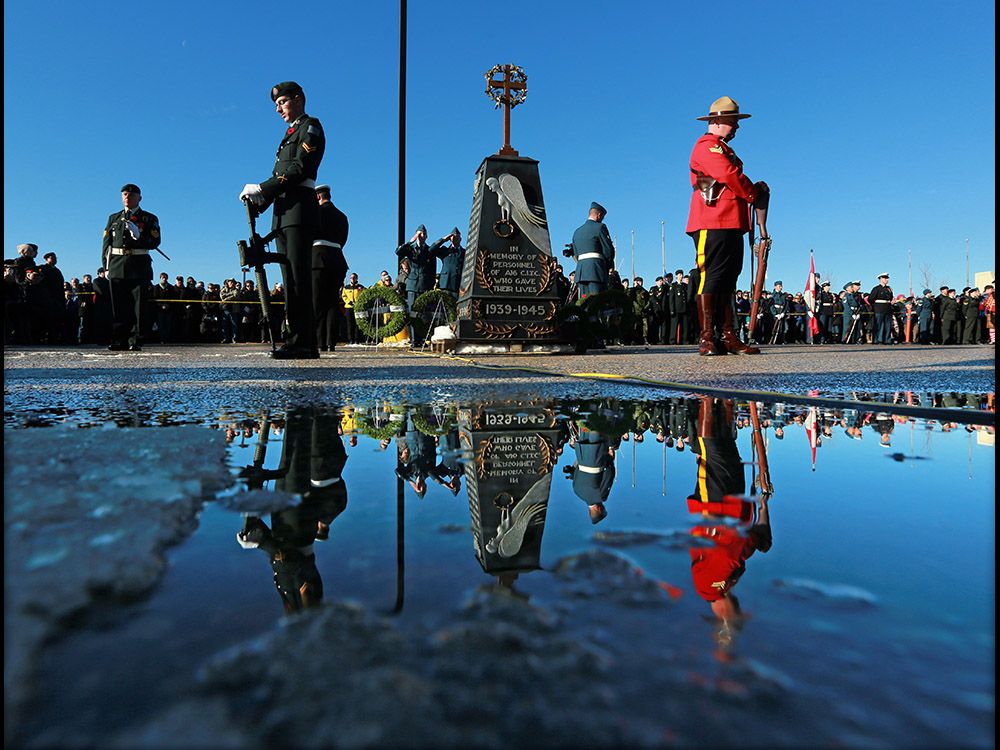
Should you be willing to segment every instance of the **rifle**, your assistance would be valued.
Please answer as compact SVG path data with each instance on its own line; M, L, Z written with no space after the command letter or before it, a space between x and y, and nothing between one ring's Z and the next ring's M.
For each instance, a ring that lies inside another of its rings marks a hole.
M756 255L757 265L752 297L750 317L748 324L748 341L752 340L757 320L759 304L765 281L767 262L772 240L767 232L766 225L770 194L767 190L759 195L757 201L748 208L750 215L749 243L752 256ZM755 242L754 231L754 224L755 220L761 231L760 240Z
M763 440L761 425L756 402L750 401L748 404L751 418L753 445L757 453L759 465L758 484L761 494L769 498L773 493L773 487L770 478L766 447Z
M288 264L288 259L283 255L266 251L266 246L278 233L278 229L261 238L256 231L256 218L258 213L249 200L244 199L250 231L250 236L248 241L241 240L237 242L240 264L243 269L253 267L262 312L261 313L262 321L266 327L273 352L277 349L270 320L270 294L266 276L265 263Z

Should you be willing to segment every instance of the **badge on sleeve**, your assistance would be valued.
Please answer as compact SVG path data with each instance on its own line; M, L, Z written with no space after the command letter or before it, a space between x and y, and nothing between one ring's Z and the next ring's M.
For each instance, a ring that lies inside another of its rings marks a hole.
M709 149L710 152L721 154L725 153L723 148L720 144L715 146L710 146Z

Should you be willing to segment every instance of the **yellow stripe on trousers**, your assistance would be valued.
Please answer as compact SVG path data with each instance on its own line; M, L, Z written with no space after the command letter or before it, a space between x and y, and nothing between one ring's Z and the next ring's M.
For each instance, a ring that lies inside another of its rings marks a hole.
M697 460L698 468L698 485L700 498L703 503L707 503L709 499L707 487L707 452L703 438L699 436L698 440L699 444L699 451Z
M707 237L707 230L703 229L699 231L696 262L699 270L699 280L698 293L699 295L703 293L706 278L705 267L705 248Z

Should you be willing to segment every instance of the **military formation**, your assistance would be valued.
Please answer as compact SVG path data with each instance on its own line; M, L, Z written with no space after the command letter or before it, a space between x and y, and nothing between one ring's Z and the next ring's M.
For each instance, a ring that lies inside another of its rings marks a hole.
M361 343L354 312L363 287L355 273L347 283L348 217L331 201L331 188L315 184L327 143L321 122L305 112L305 93L297 83L286 80L269 91L277 113L287 125L269 178L246 185L239 196L253 216L272 208L271 238L276 242L283 282L268 290L271 301L281 304L282 314L264 324L253 281L228 279L220 286L177 277L172 285L165 273L154 286L152 258L162 242L157 215L140 207L143 192L133 182L121 186L122 210L109 215L104 231L98 276L65 282L51 252L38 267L36 244L20 245L17 258L5 261L5 343L106 343L111 351L141 351L143 340L224 342L281 340L281 346L271 353L278 359L314 359L340 342ZM830 292L830 281L816 282L818 291L789 295L780 282L760 293L736 289L744 258L743 236L759 227L761 241L767 242L766 211L770 190L764 181L751 182L731 145L744 119L750 118L731 97L720 97L697 120L707 122L707 132L696 140L690 159L691 194L686 232L693 240L695 267L658 277L648 289L641 277L623 281L615 268L615 246L605 220L607 209L596 201L562 253L576 263L568 278L555 258L551 260L560 302L570 306L604 294L586 313L614 343L697 344L699 356L760 354L759 344L806 343L995 343L993 286L956 290L944 286L936 297L928 289L917 299L894 295L885 272L868 294L861 294L861 281L849 282L838 295ZM379 280L402 291L410 312L419 296L435 288L457 298L466 255L458 226L431 244L423 223L397 251L397 280ZM412 315L408 339L414 346L420 343ZM606 337L595 337L587 346L605 349Z

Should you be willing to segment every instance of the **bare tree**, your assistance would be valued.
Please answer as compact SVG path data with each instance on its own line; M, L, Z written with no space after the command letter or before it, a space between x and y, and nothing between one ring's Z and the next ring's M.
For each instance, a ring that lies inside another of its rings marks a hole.
M923 283L923 288L933 289L933 280L932 282L933 275L932 266L927 263L922 263L919 267L919 271L920 277Z

